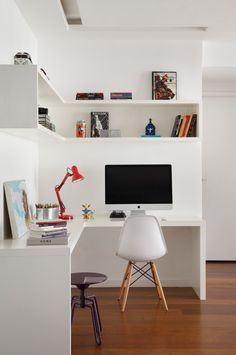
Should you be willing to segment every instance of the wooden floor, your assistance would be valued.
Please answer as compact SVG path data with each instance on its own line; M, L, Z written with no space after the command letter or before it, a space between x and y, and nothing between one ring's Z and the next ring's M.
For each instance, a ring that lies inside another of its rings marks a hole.
M118 289L112 288L94 289L98 299L103 327L102 346L95 346L89 310L77 308L72 330L72 355L117 355L199 355L205 354L214 355L236 355L236 263L207 263L207 301L199 301L191 288L164 288L165 293L169 308L167 313L163 305L156 302L156 292L154 288L131 288L125 313L121 314L117 301Z

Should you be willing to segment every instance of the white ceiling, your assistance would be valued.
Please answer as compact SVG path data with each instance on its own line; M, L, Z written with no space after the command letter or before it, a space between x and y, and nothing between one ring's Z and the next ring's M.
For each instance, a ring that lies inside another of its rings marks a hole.
M236 9L236 0L117 0L30 0L14 0L37 38L53 35L54 36L63 36L63 34L75 38L80 31L109 32L120 32L124 31L133 32L145 32L147 37L155 34L155 38L159 37L184 38L214 39L221 40L236 40L236 23L235 19ZM69 17L80 16L82 21L82 25L76 25L68 26L63 8Z

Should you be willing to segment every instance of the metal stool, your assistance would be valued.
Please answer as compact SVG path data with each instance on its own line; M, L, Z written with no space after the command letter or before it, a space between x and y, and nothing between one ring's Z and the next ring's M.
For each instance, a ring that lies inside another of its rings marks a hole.
M95 296L85 296L85 291L90 285L100 283L106 281L107 277L106 275L98 273L84 272L77 273L71 273L71 284L77 287L80 291L80 296L73 296L71 300L71 324L73 321L75 307L84 308L90 308L92 317L94 333L96 343L99 345L101 344L101 335L102 329L97 300Z

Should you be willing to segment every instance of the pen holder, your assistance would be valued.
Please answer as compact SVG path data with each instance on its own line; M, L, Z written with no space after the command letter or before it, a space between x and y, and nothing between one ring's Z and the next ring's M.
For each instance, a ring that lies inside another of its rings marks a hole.
M53 208L36 208L36 219L41 220L45 220L43 219L50 220L58 219L59 215L59 208L57 207Z

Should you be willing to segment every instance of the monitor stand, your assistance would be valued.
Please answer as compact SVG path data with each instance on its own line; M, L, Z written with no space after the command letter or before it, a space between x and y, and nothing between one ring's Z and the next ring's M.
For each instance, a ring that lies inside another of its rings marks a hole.
M146 213L146 211L144 210L131 210L131 215L138 216L147 214Z
M113 210L110 215L110 219L117 220L125 220L126 217L126 213L125 215L124 211L117 210Z

